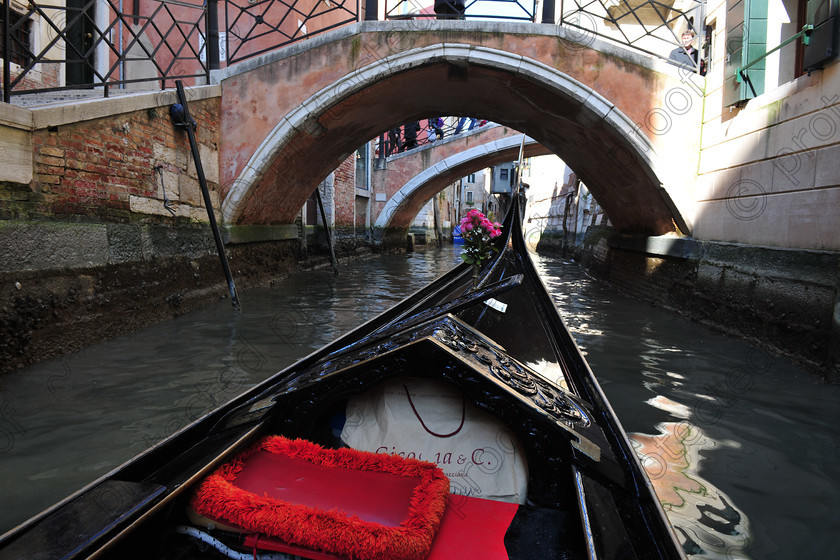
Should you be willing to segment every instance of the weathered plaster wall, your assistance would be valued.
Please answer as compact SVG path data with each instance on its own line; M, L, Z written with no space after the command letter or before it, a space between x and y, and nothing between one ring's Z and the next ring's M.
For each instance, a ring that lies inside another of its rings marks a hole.
M748 101L743 107L723 107L723 83L725 64L724 3L718 3L707 19L717 18L715 59L706 81L706 94L698 179L694 236L700 239L813 250L840 250L840 227L837 209L840 205L840 61L835 60L824 69L797 78Z
M355 222L355 157L351 156L344 160L335 171L335 202L336 206L335 215L335 226L342 228L352 228Z

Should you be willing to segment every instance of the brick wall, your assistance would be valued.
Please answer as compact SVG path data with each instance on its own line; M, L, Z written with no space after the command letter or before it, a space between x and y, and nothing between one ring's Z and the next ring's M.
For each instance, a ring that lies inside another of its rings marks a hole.
M355 207L355 155L352 155L344 160L335 172L335 224L337 228L343 229L348 227L352 229L354 223Z
M176 216L207 220L186 133L173 125L166 109L158 107L110 117L41 129L33 132L34 179L29 190L7 184L0 189L14 193L14 204L0 209L0 217L7 219L93 220L111 222L124 222L139 215L173 216L164 206L164 196L171 201ZM217 151L219 131L219 99L215 98L190 103L190 112L198 124L196 135L209 188L213 191L213 205L218 208L218 174Z
M41 63L35 66L38 70L31 71L18 82L13 89L16 92L35 89L61 86L61 75L62 65L56 64ZM14 80L20 75L20 66L13 64L9 79ZM3 72L2 65L0 65L0 79L3 79Z

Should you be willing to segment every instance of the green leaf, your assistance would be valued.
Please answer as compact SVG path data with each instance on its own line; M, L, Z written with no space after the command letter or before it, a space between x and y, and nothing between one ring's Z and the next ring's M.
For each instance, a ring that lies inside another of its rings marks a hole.
M474 259L471 255L464 253L462 253L461 256L462 260L469 264L474 264L475 260Z

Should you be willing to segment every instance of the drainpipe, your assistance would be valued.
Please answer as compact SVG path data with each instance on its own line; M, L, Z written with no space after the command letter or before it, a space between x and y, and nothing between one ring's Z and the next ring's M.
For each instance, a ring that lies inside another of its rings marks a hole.
M3 68L3 102L10 103L10 70L11 58L7 53L11 53L10 26L10 0L4 0L3 5L4 14L3 25L3 39L2 52L4 53Z
M374 164L371 160L375 149L374 142L370 140L368 151L369 155L366 170L365 185L368 195L366 205L366 218L365 222L366 234L366 240L370 240L372 223L371 219L372 205L372 173L374 168ZM380 156L383 156L382 149L383 145L380 141ZM383 166L385 161L383 157Z
M106 38L97 34L94 38L96 45L94 55L94 59L95 73L99 75L93 77L94 81L107 82L110 70L110 59L111 49ZM94 10L94 25L99 30L105 30L109 28L109 14L110 4L104 0L100 0L96 2ZM110 86L105 82L102 87L104 91L104 97L109 97L110 91Z
M835 383L840 382L840 292L836 296L832 322L829 335L829 353L827 363L827 374L830 381Z

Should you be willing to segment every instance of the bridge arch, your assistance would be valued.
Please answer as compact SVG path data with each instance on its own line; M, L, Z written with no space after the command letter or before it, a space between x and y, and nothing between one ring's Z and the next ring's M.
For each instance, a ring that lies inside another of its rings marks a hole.
M564 160L585 182L620 231L662 234L674 230L674 224L686 233L691 229L665 189L669 182L650 139L618 108L599 93L570 76L536 60L507 51L469 44L437 43L386 56L351 73L347 73L308 98L282 118L255 151L226 194L221 209L227 223L290 223L316 185L359 145L391 127L410 120L445 114L479 116L524 132Z
M514 135L494 140L463 151L434 164L415 176L404 185L388 201L376 219L374 226L379 233L395 230L401 231L409 227L414 217L432 197L452 182L481 168L515 160L518 156L524 135ZM532 138L525 137L524 151L525 157L550 154L548 150Z

